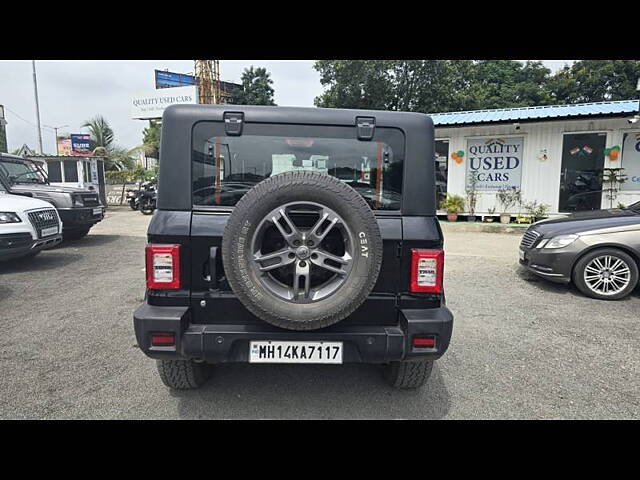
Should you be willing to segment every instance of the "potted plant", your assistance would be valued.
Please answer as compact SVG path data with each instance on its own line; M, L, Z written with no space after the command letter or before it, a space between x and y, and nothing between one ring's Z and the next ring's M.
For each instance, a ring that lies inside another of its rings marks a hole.
M468 214L467 220L471 222L476 222L475 210L477 202L477 183L478 181L477 172L469 172L466 193L467 191L467 201L469 216Z
M532 223L542 219L547 218L547 214L550 206L546 204L538 204L535 200L531 202L523 204L525 210L529 215Z
M607 185L607 188L603 189L606 194L606 198L610 199L610 208L613 208L613 202L617 197L622 184L626 182L627 178L626 174L624 174L624 168L604 168L602 173L600 176L600 181Z
M492 223L494 221L494 217L493 216L495 212L496 208L494 207L492 207L488 209L489 216L485 217L484 220L484 221L488 223Z
M463 211L465 202L464 198L460 196L451 194L447 194L447 198L441 202L441 208L447 211L447 220L453 222L457 221L457 217L459 212Z
M496 195L498 202L502 207L500 215L500 219L501 223L506 224L510 223L511 219L511 215L507 211L517 204L521 199L521 194L520 189L513 187L505 187L498 190Z

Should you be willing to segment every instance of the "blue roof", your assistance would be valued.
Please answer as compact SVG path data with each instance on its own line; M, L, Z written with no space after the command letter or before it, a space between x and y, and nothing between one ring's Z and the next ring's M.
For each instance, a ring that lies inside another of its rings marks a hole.
M640 112L640 100L627 100L623 101L615 101L577 104L540 106L512 108L440 113L430 115L436 127L441 126L517 121L532 120L544 120L558 118L636 114Z

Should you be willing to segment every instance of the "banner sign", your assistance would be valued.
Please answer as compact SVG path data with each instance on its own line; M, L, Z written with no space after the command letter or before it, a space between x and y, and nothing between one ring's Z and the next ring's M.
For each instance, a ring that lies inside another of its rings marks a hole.
M178 104L197 104L197 95L196 86L184 86L185 87L162 88L164 89L152 90L135 96L131 99L130 106L131 118L136 119L140 119L161 118L165 108L171 105Z
M620 189L629 191L630 190L640 191L640 133L625 133L622 151L622 162L621 167L624 168L623 173L627 176L627 180L621 185Z
M467 185L469 181L470 172L476 172L478 180L476 190L489 190L493 191L505 188L520 188L521 184L524 137L509 137L507 138L473 139L467 139Z
M72 151L71 155L76 156L91 156L92 154L90 134L70 134L71 147Z
M70 156L73 154L72 151L71 139L63 137L57 137L57 149L58 155L65 156Z
M169 88L192 85L196 85L196 78L192 75L159 70L155 70L155 85L156 89Z

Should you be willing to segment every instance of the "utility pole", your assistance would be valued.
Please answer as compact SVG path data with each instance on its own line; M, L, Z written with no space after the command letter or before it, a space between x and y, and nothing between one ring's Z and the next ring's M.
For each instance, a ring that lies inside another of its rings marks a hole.
M56 127L55 127L44 125L46 127L53 129L55 133L56 149L56 156L60 155L59 154L58 143L58 138L57 131L62 128L69 127L69 125L64 125Z
M5 119L4 112L4 106L0 104L0 153L8 153L8 144L6 136L6 131L5 126L7 123Z
M42 137L40 119L39 104L37 86L36 70L35 65L35 60L32 60L33 79L34 85L34 90L36 110L37 122L38 144L38 148L39 148L38 152L41 156L43 154Z

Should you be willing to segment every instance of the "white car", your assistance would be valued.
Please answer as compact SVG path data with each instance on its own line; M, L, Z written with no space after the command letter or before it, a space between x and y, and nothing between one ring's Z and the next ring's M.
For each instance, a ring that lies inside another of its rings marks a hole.
M62 223L55 208L49 202L24 196L7 193L0 182L0 261L27 256L34 256L42 250L59 244L62 240Z

